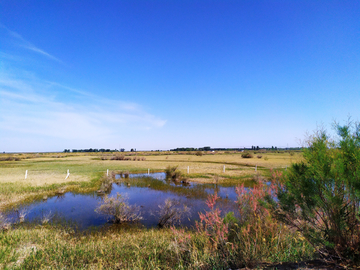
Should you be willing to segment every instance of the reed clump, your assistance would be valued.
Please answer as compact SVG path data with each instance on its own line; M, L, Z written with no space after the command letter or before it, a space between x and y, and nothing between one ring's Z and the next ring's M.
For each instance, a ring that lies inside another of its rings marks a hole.
M110 216L110 220L114 223L118 223L133 222L140 221L142 218L140 211L140 207L133 205L129 205L125 197L118 193L116 197L105 196L103 200L100 204L95 211L101 214L105 215Z
M181 180L182 176L182 174L179 169L178 171L178 166L168 166L165 170L166 175L166 179L171 180L176 182Z

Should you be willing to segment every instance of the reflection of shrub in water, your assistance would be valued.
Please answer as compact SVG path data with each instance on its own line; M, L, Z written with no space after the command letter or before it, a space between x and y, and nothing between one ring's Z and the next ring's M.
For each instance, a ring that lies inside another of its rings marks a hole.
M28 210L24 208L25 209L17 210L16 209L17 216L18 214L19 222L19 223L23 223L25 220L26 215L28 214Z
M102 182L100 186L100 189L96 192L98 192L98 194L110 193L112 189L113 178L111 177L104 177Z
M180 224L182 218L186 216L190 216L190 208L185 205L182 207L180 202L179 200L171 199L166 199L164 204L163 205L159 205L159 210L157 213L160 217L158 225L160 227L168 227L172 225L179 224Z
M139 207L135 205L129 205L126 200L121 194L117 193L116 197L105 196L102 203L94 210L98 213L111 216L112 222L116 223L133 222L141 220L142 218Z
M54 216L50 210L49 212L45 214L43 212L43 215L41 219L41 224L45 224L49 223L49 222L53 217Z

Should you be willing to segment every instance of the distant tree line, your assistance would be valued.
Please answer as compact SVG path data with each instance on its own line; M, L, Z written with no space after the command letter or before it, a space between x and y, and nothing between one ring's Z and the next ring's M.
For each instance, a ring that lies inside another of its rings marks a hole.
M80 152L119 152L119 150L115 149L114 150L108 149L95 149L89 148L91 149L72 149L70 152L70 149L66 149L65 148L64 153L68 153L73 152L73 153ZM124 152L126 150L124 149L120 149L120 152Z
M212 150L211 147L207 146L206 147L198 148L185 147L173 149L170 149L170 151L210 151Z
M277 151L280 150L282 151L287 150L300 150L303 148L299 147L292 147L280 148L272 146L271 148L267 147L252 146L247 148L248 147L238 148L212 148L208 146L200 148L187 147L184 147L172 149L169 150L172 151L238 151L257 150Z

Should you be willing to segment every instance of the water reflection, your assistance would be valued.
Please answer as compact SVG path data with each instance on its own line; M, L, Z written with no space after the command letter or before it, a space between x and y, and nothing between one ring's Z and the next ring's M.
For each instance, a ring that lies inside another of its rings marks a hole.
M149 174L131 174L126 177L119 175L115 175L115 182L110 185L106 193L110 196L114 196L118 193L127 197L129 205L135 204L141 207L141 211L143 218L141 224L147 227L156 227L159 217L153 214L159 210L158 206L164 203L166 199L171 199L178 200L183 204L191 208L191 218L182 220L182 225L189 226L193 226L198 218L198 213L208 209L205 203L208 195L217 192L220 198L217 206L221 209L223 214L229 211L234 211L236 214L236 198L235 187L224 187L220 185L212 184L200 184L192 183L189 185L170 182L165 180L165 173L153 173ZM102 202L104 194L98 194L98 192L94 192L87 194L77 194L70 192L45 199L43 200L38 200L27 206L18 207L28 209L27 220L33 222L38 222L47 213L51 212L58 218L71 222L77 223L80 229L86 229L93 226L98 226L105 225L109 218L95 212L96 207ZM9 211L8 216L14 221L16 216L14 211Z

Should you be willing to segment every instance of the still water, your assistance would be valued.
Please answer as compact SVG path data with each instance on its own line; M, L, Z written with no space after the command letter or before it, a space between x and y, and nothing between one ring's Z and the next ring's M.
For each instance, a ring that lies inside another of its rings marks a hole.
M188 184L174 183L165 180L165 173L154 173L150 174L131 174L127 179L120 175L116 175L115 181L107 192L107 196L116 196L118 193L126 197L129 204L139 206L143 218L140 222L143 226L150 227L156 227L160 216L156 215L160 205L164 204L166 199L173 199L178 200L184 205L190 207L190 216L183 219L181 224L189 227L194 226L196 220L199 220L198 212L203 212L209 208L205 204L208 195L216 192L220 197L216 206L222 210L222 214L232 211L236 212L236 198L235 187L225 187L214 184L200 184L192 183ZM103 200L104 195L100 195L96 192L85 194L77 194L69 192L62 195L51 197L44 201L42 200L35 201L31 204L23 205L18 207L18 211L27 210L26 221L31 222L39 223L42 218L50 213L53 218L50 223L56 220L62 220L62 222L72 223L76 224L79 229L84 230L89 228L102 226L108 223L110 217L97 213L95 210ZM17 216L15 211L13 210L8 212L8 217L15 222Z

